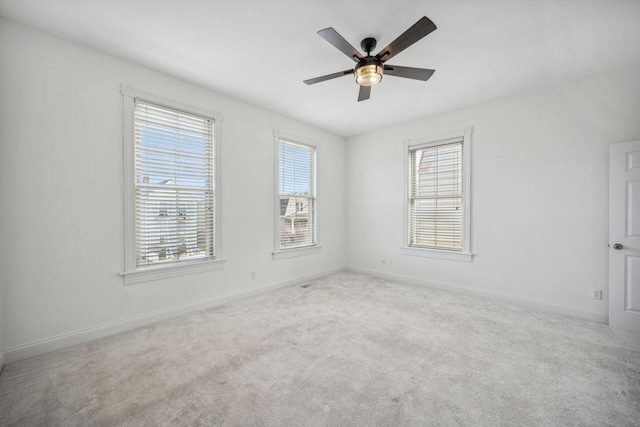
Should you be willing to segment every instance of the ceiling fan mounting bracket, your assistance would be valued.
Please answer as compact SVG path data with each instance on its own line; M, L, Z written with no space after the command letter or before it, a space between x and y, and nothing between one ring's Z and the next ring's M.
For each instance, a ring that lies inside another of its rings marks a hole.
M367 53L367 56L370 56L370 52L372 52L375 48L377 44L377 42L375 38L367 37L361 41L361 47L363 51Z
M354 73L356 71L363 66L370 65L376 65L380 67L384 67L383 63L375 58L376 57L365 57L359 61L356 65L354 69Z

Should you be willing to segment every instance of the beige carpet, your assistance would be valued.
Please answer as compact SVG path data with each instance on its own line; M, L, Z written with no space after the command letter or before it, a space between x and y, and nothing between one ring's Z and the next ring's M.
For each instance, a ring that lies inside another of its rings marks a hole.
M249 425L266 426L347 425L351 426L456 425L632 426L640 424L640 340L637 335L618 333L602 325L497 302L435 290L413 287L351 273L342 273L310 282L310 287L295 286L6 366L0 377L0 425L135 425Z

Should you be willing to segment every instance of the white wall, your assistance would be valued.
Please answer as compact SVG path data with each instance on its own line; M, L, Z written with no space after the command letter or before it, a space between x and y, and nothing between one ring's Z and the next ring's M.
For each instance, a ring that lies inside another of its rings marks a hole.
M596 320L606 321L608 289L608 161L610 143L640 139L640 66L568 84L517 96L407 123L351 138L347 140L348 188L348 249L350 267L380 275L398 275L412 282L462 287ZM472 263L400 255L403 232L403 140L457 130L472 125L472 251L477 254ZM605 290L603 301L589 299L592 288ZM392 258L392 267L382 266L381 258Z
M160 73L61 40L5 20L0 20L0 207L0 282L4 288L1 319L4 329L2 340L6 361L18 359L222 301L214 298L266 285L288 283L292 280L342 268L345 264L345 139L302 123ZM221 217L224 257L228 260L223 270L126 286L118 273L123 270L123 101L119 86L124 82L146 92L201 108L220 111L223 115L221 146ZM318 141L319 241L323 246L322 254L272 261L274 218L274 129ZM250 280L250 270L256 271L256 280Z

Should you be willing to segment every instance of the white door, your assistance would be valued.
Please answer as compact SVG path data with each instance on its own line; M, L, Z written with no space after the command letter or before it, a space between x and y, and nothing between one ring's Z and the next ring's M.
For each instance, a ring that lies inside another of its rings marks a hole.
M609 322L612 327L623 330L640 333L640 141L621 143L611 145L610 156L610 226L609 235L610 239L609 260Z

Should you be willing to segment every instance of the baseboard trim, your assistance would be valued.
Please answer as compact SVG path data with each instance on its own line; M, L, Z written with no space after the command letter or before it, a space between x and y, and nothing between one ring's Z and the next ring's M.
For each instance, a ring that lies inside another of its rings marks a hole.
M357 273L364 274L380 278L401 282L406 284L429 287L449 291L484 297L496 300L504 301L538 309L575 317L599 323L608 324L608 313L597 311L575 306L522 296L501 292L475 289L456 285L437 283L415 278L356 267L348 265L347 270Z
M45 354L54 351L91 341L111 335L145 326L161 321L224 304L241 299L261 294L269 291L340 272L346 270L345 266L334 269L326 270L287 280L255 287L248 289L171 307L120 320L59 335L8 348L0 356L0 362L4 356L4 363L10 363Z

